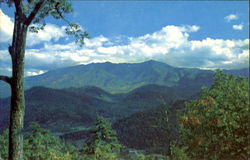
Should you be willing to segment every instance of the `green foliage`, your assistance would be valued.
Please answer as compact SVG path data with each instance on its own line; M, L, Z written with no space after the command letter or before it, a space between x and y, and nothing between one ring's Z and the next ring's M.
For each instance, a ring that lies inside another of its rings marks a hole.
M120 119L124 117L127 117L135 113L144 111L156 107L163 103L167 103L172 100L186 97L192 94L187 94L183 95L181 89L179 92L178 88L172 88L155 85L147 85L126 94L119 94L115 95L104 91L99 88L95 87L74 88L68 89L56 89L41 87L35 87L25 92L26 102L26 108L25 119L27 123L34 121L52 132L57 132L66 133L78 131L84 127L90 126L94 124L95 118L98 115L104 116L113 120ZM0 117L0 123L4 125L0 125L0 131L8 125L9 118L8 117L8 112L9 104L7 100L3 100L1 104L5 107L0 107L0 112L4 113ZM157 120L156 117L149 116L148 121L152 118ZM135 119L137 125L137 121L141 121L139 117ZM151 123L155 123L154 119ZM154 113L158 115L161 113ZM173 94L169 94L170 91Z
M190 160L190 159L187 154L186 151L188 147L182 146L178 146L178 144L176 143L174 143L172 144L170 150L171 148L171 156L173 160Z
M91 158L89 159L102 160L118 160L119 158L118 152L119 154L121 147L116 137L116 132L112 129L111 125L105 118L101 117L97 117L95 126L92 128L90 137L86 142L83 149L84 157L86 159Z
M114 127L117 131L118 133L119 139L122 143L123 144L131 148L137 149L141 149L145 150L150 153L166 153L167 144L169 141L168 137L169 139L168 125L167 127L165 108L160 107L162 108L155 108L148 111L138 113L134 114L133 115L126 118L120 120L114 123Z
M126 160L145 160L146 156L144 154L140 153L133 154L129 153L131 154L125 153L127 154L123 154L122 157Z
M156 153L161 154L165 154L163 155L169 154L169 143L170 143L178 138L178 134L176 118L177 111L183 109L184 105L184 101L180 100L169 104L164 105L145 111L137 113L123 119L116 121L113 126L117 130L119 141L130 148L144 150L148 154Z
M9 142L8 137L9 139L8 134L9 136L9 131L7 128L3 133L3 135L0 135L0 159L2 158L3 160L7 160L8 158L8 146Z
M201 159L214 160L225 159L232 160L236 159L240 160L247 159L248 153L248 132L249 126L248 122L249 114L249 92L248 79L231 75L224 74L220 71L217 71L214 77L215 81L211 87L203 89L199 99L186 104L186 112L180 119L182 145L187 146L186 152L191 159Z
M129 92L135 89L146 85L153 84L170 87L175 86L180 86L187 87L192 86L195 90L199 91L201 86L209 84L209 86L212 82L212 71L199 70L193 73L192 69L175 68L163 63L155 61L147 61L147 62L131 64L121 63L122 64L102 63L98 63L85 65L81 65L62 69L58 69L48 72L42 76L28 77L25 81L26 89L36 86L41 86L53 88L63 88L76 87L76 88L88 86L95 86L103 89L112 93L122 93ZM8 91L7 89L4 89L3 85L0 85L1 92L0 95L7 97ZM182 89L183 92L189 92L188 94L193 90L186 89ZM194 80L190 79L193 78Z
M36 123L32 122L34 123L30 123L28 135L27 133L25 137L24 148L24 154L25 160L35 160L33 159L40 160L71 160L75 157L76 150L73 146L64 144L61 140L56 137L50 135L49 131L42 128Z
M86 38L90 38L89 34L87 32L81 33L82 31L82 29L79 24L73 23L69 23L68 27L65 29L66 33L66 34L71 35L75 37L75 42L80 44L81 47L84 43L84 39Z
M44 19L49 16L50 16L56 19L61 19L65 21L68 25L65 29L66 34L73 36L75 38L75 42L79 44L80 46L84 45L84 42L85 38L89 38L89 36L87 32L82 33L82 29L79 24L74 23L70 22L65 18L64 14L72 13L73 11L71 2L68 0L21 0L16 2L15 2L21 10L25 17L27 17L27 21L26 21L28 25L32 24L29 28L30 33L31 32L37 33L40 31L38 30L43 30L46 24ZM9 4L11 7L14 2L13 0L0 0L0 3L5 2Z
M74 146L64 144L61 140L55 137L50 135L49 131L42 128L36 123L31 122L29 126L29 131L26 135L25 133L24 148L24 160L71 160L78 159L78 153ZM7 160L8 158L8 130L6 130L0 138L0 156L3 160Z
M158 159L163 160L168 160L167 157L160 155L145 155L134 150L134 152L120 152L121 146L115 136L115 132L111 128L110 123L105 119L101 117L97 117L97 122L95 127L93 127L92 138L88 140L84 147L83 152L73 146L69 144L64 143L56 137L50 135L49 131L42 128L36 123L30 123L29 127L25 135L24 150L24 160L154 160ZM8 130L5 130L0 137L0 156L1 160L7 160L8 152ZM93 148L94 153L90 152ZM90 141L94 141L96 143L91 143Z
M25 155L25 159L29 160L32 159L36 159L40 160L51 159L61 150L60 141L54 137L50 136L49 132L48 131L44 129L39 127L39 125L35 123L31 123L29 127L30 131L25 138L26 140L24 145Z

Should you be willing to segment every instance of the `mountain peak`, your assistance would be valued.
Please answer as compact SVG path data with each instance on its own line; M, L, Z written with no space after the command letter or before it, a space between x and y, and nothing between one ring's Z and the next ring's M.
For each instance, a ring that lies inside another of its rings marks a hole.
M154 60L149 60L142 63L148 64L152 64L163 65L173 68L174 68L174 67L166 63Z
M159 63L159 61L151 60L147 60L149 61L145 61L145 63Z

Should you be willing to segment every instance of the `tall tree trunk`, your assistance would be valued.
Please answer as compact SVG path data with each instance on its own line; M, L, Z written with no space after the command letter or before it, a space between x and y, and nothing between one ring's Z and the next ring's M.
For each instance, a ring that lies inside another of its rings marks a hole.
M12 44L9 48L10 56L11 54L12 64L12 76L10 86L11 84L11 111L10 115L9 142L10 143L9 148L9 160L23 160L23 137L24 115L25 110L24 87L23 83L24 71L24 64L25 48L26 38L28 26L29 25L25 24L25 19L24 15L21 15L16 12L15 15L15 22L13 35Z

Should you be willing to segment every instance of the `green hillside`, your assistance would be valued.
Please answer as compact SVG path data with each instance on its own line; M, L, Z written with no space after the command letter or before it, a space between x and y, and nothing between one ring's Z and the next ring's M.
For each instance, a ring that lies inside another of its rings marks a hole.
M43 87L33 87L25 92L26 98L26 106L25 121L28 122L34 121L39 123L43 128L49 129L53 132L67 132L85 128L92 125L93 121L97 115L100 115L110 119L112 121L126 117L138 112L144 111L169 102L176 99L183 99L190 98L191 95L199 93L195 91L188 93L183 92L177 87L168 87L156 85L147 85L125 94L112 94L96 87L91 87L60 89L55 89ZM8 125L9 102L9 98L0 100L1 105L0 108L1 113L3 113L0 119L1 124L0 129L2 129Z
M207 71L196 69L175 68L163 63L155 61L148 61L141 63L124 63L116 64L107 62L105 63L94 63L86 65L81 65L48 71L48 72L41 75L29 77L25 78L25 82L26 90L35 86L41 86L60 89L63 88L68 88L72 87L76 88L88 86L95 86L109 92L114 93L125 93L137 88L145 85L154 84L166 86L170 87L179 85L187 80L191 81L198 80L198 83L204 85L203 81L199 81L200 80L198 77L205 76L210 85L212 81L212 71ZM6 85L1 82L0 89L0 97L7 97L10 95L10 91L7 85Z
M37 76L27 77L25 81L26 90L35 86L41 86L60 89L64 88L68 88L72 87L77 88L89 86L95 86L109 92L114 93L124 93L129 92L137 88L145 85L154 84L166 86L170 87L175 86L184 86L191 85L198 86L208 85L212 84L213 75L213 71L196 69L188 68L176 68L168 65L168 64L151 60L141 63L122 63L116 64L108 62L104 63L94 63L85 65L81 65L64 68L57 69L49 71L43 74ZM0 81L0 97L6 97L10 96L10 88L4 83ZM227 73L242 76L249 76L249 70L247 67L246 69L236 70L226 70L223 72Z
M113 125L114 129L117 130L119 141L123 144L131 148L135 149L144 150L149 153L158 153L165 154L169 152L169 144L178 138L177 123L176 118L177 120L177 112L183 110L184 105L184 101L177 101L172 103L154 108L147 111L136 113L130 116L120 120L116 121Z

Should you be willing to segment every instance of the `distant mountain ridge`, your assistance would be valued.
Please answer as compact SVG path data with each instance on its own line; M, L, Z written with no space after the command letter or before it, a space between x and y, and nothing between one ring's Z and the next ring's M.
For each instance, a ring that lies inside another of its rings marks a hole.
M122 63L116 64L108 62L104 63L94 63L85 65L81 65L63 68L49 71L43 74L37 76L27 77L25 81L26 90L35 86L42 86L52 88L68 88L72 87L76 88L88 86L95 86L109 92L114 93L124 93L145 85L156 84L170 87L175 86L184 85L188 85L191 83L197 85L208 85L212 83L212 79L213 71L187 68L176 68L164 63L151 60L141 63ZM0 97L8 97L10 94L10 89L3 84L3 82L0 82ZM245 76L249 74L247 69L240 70L224 71L232 74L241 75Z
M94 121L96 116L99 115L106 117L113 121L127 117L135 113L145 111L177 99L187 99L191 98L191 95L196 94L199 90L188 90L191 92L183 92L179 87L170 87L155 85L148 85L136 89L126 94L112 94L96 87L90 86L79 88L55 89L43 87L33 87L25 92L26 107L25 114L25 125L32 121L38 122L40 124L44 127L51 130L53 132L65 132L74 130L74 128L78 128L89 127ZM4 99L0 99L0 131L8 125L9 119L9 108L10 98L6 98Z
M179 77L185 74L186 70L183 70L184 73L179 73L180 69L172 67L164 63L159 62L155 61L149 61L141 63L124 63L116 64L108 62L104 63L94 63L86 65L81 65L72 67L64 68L48 72L39 76L31 77L27 78L26 84L32 86L38 85L53 88L81 87L88 85L89 86L95 86L103 89L110 92L116 93L123 92L127 92L144 85L151 84L155 84L169 86L174 86L179 81Z
M153 61L147 61L147 62L131 64L125 63L121 64L105 63L101 63L75 66L54 70L38 76L29 77L25 79L27 89L25 93L26 102L25 121L26 126L31 121L37 122L43 127L50 130L55 134L65 138L72 138L72 135L77 141L77 135L87 131L87 128L93 124L96 116L99 115L106 117L113 123L115 128L118 132L118 136L121 142L128 146L133 146L137 149L155 150L160 153L166 152L160 148L168 148L168 140L176 138L178 132L166 132L166 126L162 123L165 117L166 110L170 109L171 113L170 118L174 129L176 114L176 109L181 109L184 101L196 98L202 86L208 86L212 84L213 80L213 71L185 68L174 68L164 63ZM0 99L0 132L7 127L9 119L9 98ZM225 73L243 76L249 76L249 69L242 69L240 70L224 70ZM6 90L0 85L0 93L7 95ZM140 141L136 141L137 137L125 133L132 133L132 135L141 135ZM139 132L135 131L135 128L141 128ZM146 141L142 140L151 137ZM154 140L155 144L151 145ZM178 103L170 103L175 101ZM163 143L162 139L166 139Z

